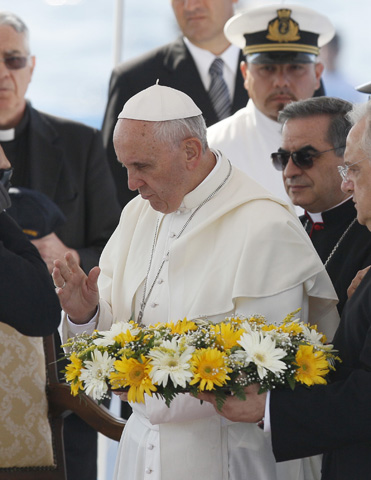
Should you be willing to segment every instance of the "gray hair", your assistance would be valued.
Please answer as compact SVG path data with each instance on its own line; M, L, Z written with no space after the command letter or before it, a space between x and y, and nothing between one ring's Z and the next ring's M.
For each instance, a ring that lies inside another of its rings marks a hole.
M191 137L195 137L199 139L202 145L202 151L204 154L208 147L207 138L207 128L203 116L200 115L183 119L179 119L164 121L153 122L153 132L156 139L167 144L172 145L175 147L179 146L182 140Z
M351 103L341 99L332 97L314 97L308 99L294 102L287 104L283 110L278 114L278 121L283 124L290 119L305 118L320 115L330 116L330 121L328 129L326 133L326 140L336 149L335 154L340 157L344 155L346 140L348 134L352 126L347 114L351 111L352 107Z
M25 41L25 47L28 53L30 53L29 39L30 35L29 34L29 30L27 26L20 17L11 12L0 12L0 25L6 25L11 27L18 33L23 34Z
M371 102L370 99L367 103L355 104L352 109L347 115L348 118L352 126L353 126L365 117L366 119L366 127L363 133L361 140L361 147L367 156L371 159Z

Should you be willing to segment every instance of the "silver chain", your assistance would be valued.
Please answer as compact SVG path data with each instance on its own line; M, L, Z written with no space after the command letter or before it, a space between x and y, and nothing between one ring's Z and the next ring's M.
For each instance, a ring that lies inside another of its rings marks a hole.
M148 292L148 294L146 294L148 278L152 264L160 224L160 220L158 218L157 222L152 246L150 259L145 279L142 300L140 306L140 310L138 315L138 319L137 323L142 326L142 321L144 310L147 304L149 298L163 267L168 256L170 250L168 250L159 268ZM174 239L177 240L182 234L197 212L218 193L220 189L224 186L231 174L232 170L232 166L229 160L229 170L227 175L218 187L206 198L202 201L192 213Z
M348 226L339 239L335 245L333 249L329 255L325 263L324 262L324 267L326 268L329 262L337 250L342 241L351 228L355 223L357 221L357 217L352 220L352 221ZM308 218L304 226L305 231L306 230L309 222Z

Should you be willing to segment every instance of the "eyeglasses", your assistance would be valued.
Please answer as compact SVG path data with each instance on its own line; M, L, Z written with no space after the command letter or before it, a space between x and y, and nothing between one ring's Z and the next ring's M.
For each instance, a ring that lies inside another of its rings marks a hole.
M271 156L272 161L275 168L280 171L283 171L286 167L290 158L291 157L294 164L298 167L302 169L310 169L313 165L313 159L325 153L346 147L345 146L340 146L320 152L316 152L310 151L306 148L301 149L295 152L288 152L283 150L278 152L272 153Z
M351 180L350 175L349 169L355 165L365 160L366 159L362 159L349 165L343 166L338 166L338 170L342 180L346 182ZM352 172L352 176L354 176L354 172Z
M30 57L31 56L9 56L11 57L6 57L2 59L0 59L0 61L4 62L5 66L10 70L16 70L24 68L27 64L27 62Z

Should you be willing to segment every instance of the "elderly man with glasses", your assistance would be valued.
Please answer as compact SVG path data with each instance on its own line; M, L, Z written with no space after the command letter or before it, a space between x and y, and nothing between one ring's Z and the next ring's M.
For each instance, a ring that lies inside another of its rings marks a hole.
M282 172L285 189L293 204L302 207L306 212L300 218L329 274L339 298L338 310L341 315L347 297L347 291L357 272L371 264L371 235L367 228L356 221L357 213L350 193L341 191L341 179L338 169L344 174L348 167L342 167L346 138L352 125L346 115L353 108L350 103L340 99L328 97L317 97L289 104L280 113L278 118L282 125L282 147L271 155L274 167Z
M247 397L244 402L235 397L229 397L220 413L231 421L255 423L265 414L264 430L271 432L272 446L277 462L323 453L322 480L369 479L371 468L371 329L371 270L369 270L356 290L345 306L340 323L333 342L343 361L337 371L332 374L331 383L310 388L300 387L292 391L288 389L277 390L259 395L255 384L246 390ZM341 187L346 196L352 195L356 206L358 222L371 232L371 103L356 105L348 115L353 126L348 134L344 156L345 166L341 171L343 179ZM211 394L204 394L199 397L215 404L215 397Z

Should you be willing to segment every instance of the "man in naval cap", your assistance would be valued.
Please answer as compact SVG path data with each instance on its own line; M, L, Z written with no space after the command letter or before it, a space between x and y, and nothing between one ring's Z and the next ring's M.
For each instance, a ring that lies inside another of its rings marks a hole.
M281 144L281 126L277 120L278 113L287 103L312 97L315 91L319 87L323 66L318 60L320 47L330 41L334 34L334 29L328 18L313 10L299 5L276 4L252 8L234 16L226 23L225 34L231 43L240 46L246 57L246 61L241 63L241 69L244 79L244 84L250 98L246 106L227 119L221 121L208 129L208 143L214 148L222 150L233 163L278 197L289 201L283 185L280 173L273 168L270 157L271 153L277 151Z
M70 254L55 262L53 277L65 316L63 323L63 334L66 339L81 331L108 330L113 322L134 320L143 325L186 319L208 318L217 323L229 316L261 313L271 321L283 319L287 314L301 306L303 320L317 323L331 338L338 321L335 293L325 270L299 220L284 203L274 198L254 181L231 165L222 153L209 149L206 138L206 126L200 110L187 95L174 89L156 84L131 98L120 113L114 132L114 142L118 160L127 170L129 188L140 192L124 209L120 223L101 256L100 268L93 268L87 277ZM187 394L176 396L169 409L161 398L146 396L145 405L132 403L133 412L125 428L118 453L114 479L142 480L151 474L151 479L161 480L199 478L206 480L220 480L248 478L292 480L300 478L301 460L282 465L277 469L268 437L255 425L223 423L211 405L206 406Z

